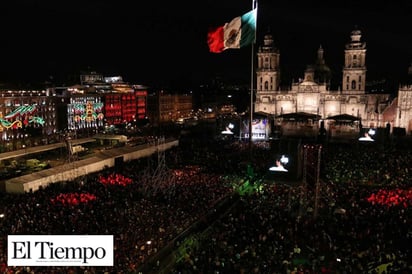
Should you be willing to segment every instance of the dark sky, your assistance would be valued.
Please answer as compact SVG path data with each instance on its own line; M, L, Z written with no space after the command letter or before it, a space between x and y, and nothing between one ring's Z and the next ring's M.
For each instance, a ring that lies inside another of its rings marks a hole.
M63 79L70 75L76 75L82 70L89 68L107 75L122 75L126 81L153 86L196 85L217 76L227 81L250 81L251 48L228 50L219 54L209 53L206 41L208 27L220 25L250 10L252 6L252 1L227 0L191 1L149 1L45 0L13 0L0 3L0 82L35 82L47 80L51 75L55 79ZM346 1L339 7L332 1L315 4L301 4L312 2L260 0L258 14L258 40L255 49L261 44L263 35L270 29L281 55L282 74L285 79L302 78L305 67L315 61L317 48L322 45L326 62L335 72L336 77L340 80L343 63L344 44L348 42L350 33L356 25L362 32L367 46L368 78L399 77L406 74L412 59L412 33L410 26L411 5L408 1L391 3L377 1L372 8L353 0Z

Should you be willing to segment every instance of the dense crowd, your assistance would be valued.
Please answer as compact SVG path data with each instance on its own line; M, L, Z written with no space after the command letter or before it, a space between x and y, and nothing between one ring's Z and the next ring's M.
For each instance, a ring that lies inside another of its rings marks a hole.
M0 253L0 272L5 273L117 273L135 273L170 242L209 212L222 200L234 194L239 180L226 180L223 175L250 176L246 172L246 165L252 165L256 177L265 177L275 149L262 142L249 150L249 143L217 141L205 137L182 140L181 145L168 151L166 162L168 167L159 172L155 154L150 160L142 159L125 163L120 170L110 169L70 182L55 184L35 192L18 195L2 194L0 227L2 238ZM397 147L328 144L322 150L321 183L318 196L313 187L267 179L253 194L241 196L233 208L210 224L209 228L196 234L191 244L184 248L170 272L175 273L402 273L412 272L411 244L412 234L411 188L412 156L410 147ZM114 234L114 267L67 267L29 268L7 266L7 237L11 234ZM156 172L147 172L151 168Z
M331 144L323 148L323 162L319 194L316 199L315 188L310 186L292 187L281 183L269 182L259 191L251 195L242 197L240 205L227 215L222 217L212 229L198 236L198 242L194 248L188 248L173 269L173 273L351 273L410 273L412 269L411 259L412 235L411 225L412 221L411 147L397 147L363 146L358 144ZM318 213L314 216L315 205Z
M51 185L36 192L17 195L2 194L1 205L3 217L0 219L1 227L0 273L76 273L80 270L86 273L132 273L142 266L151 255L155 254L194 222L212 209L215 204L233 192L233 187L219 175L206 173L196 166L185 166L167 171L173 175L164 181L148 176L145 170L148 160L137 160L123 165L122 170L108 169L72 182ZM7 266L7 236L11 234L47 235L52 234L72 235L90 234L114 235L115 266L110 268L100 267L71 268L53 267L44 268L36 267L27 268ZM173 198L165 194L174 193Z

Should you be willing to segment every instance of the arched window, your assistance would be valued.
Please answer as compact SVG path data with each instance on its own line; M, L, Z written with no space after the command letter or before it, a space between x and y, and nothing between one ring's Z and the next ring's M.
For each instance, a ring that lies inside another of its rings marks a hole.
M265 81L265 90L268 90L269 85L268 81Z
M352 90L356 89L356 82L354 79L351 83L351 88Z

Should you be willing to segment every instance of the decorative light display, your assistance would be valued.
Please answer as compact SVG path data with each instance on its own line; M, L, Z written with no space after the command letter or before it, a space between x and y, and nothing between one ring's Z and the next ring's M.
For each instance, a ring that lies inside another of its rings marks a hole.
M1 132L5 127L6 129L13 128L22 128L24 124L26 126L30 124L37 124L44 125L45 122L43 118L34 115L37 111L37 105L28 105L26 106L20 106L15 109L3 117L2 113L0 113L0 128Z
M82 104L74 104L74 110L75 114L74 118L76 122L84 121L89 122L91 122L97 120L102 120L104 116L102 112L101 112L103 107L103 103L95 103L87 102L86 105Z
M70 129L74 129L89 128L94 127L103 126L103 122L104 116L103 112L102 112L104 105L100 100L100 98L92 97L76 97L71 99L71 104L68 105L68 124Z

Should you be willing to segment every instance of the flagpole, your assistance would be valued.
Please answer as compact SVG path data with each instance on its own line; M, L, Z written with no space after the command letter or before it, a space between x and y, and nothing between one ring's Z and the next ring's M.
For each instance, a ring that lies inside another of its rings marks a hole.
M254 85L254 44L256 43L256 39L257 19L257 10L256 12L256 16L255 21L256 19L255 35L254 40L251 46L251 72L250 93L250 111L249 132L249 146L250 154L251 156L252 144L252 127L253 113L253 109ZM257 9L257 0L252 0L252 10Z
M251 149L252 145L252 129L253 111L253 102L254 84L253 85L254 78L253 74L254 56L254 45L252 42L251 51L252 51L251 58L251 74L250 93L250 111L249 134L249 146Z

